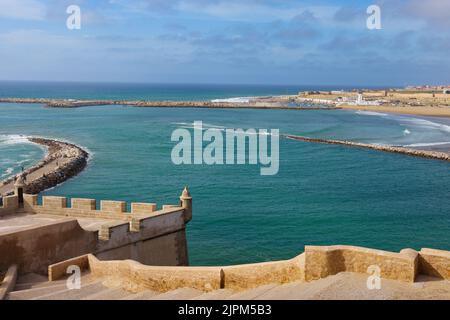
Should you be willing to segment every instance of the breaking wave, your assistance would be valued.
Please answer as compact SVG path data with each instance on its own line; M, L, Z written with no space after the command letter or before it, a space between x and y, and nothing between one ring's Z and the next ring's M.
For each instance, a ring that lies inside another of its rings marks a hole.
M21 135L4 135L0 134L0 145L5 145L24 144L31 144L31 142L29 141L27 136Z

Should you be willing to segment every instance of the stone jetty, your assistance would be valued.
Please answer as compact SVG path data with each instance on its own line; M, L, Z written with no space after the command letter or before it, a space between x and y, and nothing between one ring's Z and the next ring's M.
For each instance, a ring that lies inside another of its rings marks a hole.
M36 194L53 187L80 173L86 167L89 154L81 148L73 144L49 139L39 138L28 138L32 142L44 146L48 149L48 153L44 159L37 164L25 170L20 175L25 180L26 188L26 192L30 194ZM18 176L14 176L0 183L0 194L4 196L14 193L14 183Z
M318 138L311 138L302 136L292 135L284 135L285 138L307 142L326 144L342 145L350 147L364 148L369 149L386 152L403 154L411 156L433 159L441 160L446 161L450 161L450 153L434 151L413 149L404 147L396 146L376 145L343 140L322 139Z
M153 101L117 100L80 100L68 99L64 100L52 99L13 98L12 98L0 98L0 103L25 103L42 104L52 108L74 108L94 106L117 105L136 107L181 108L201 108L234 109L238 108L255 109L276 109L299 110L318 110L329 109L333 110L342 108L334 106L324 107L323 106L317 107L313 106L309 107L305 107L289 106L284 100L277 101L277 99L258 98L252 99L247 102L224 102L202 101Z

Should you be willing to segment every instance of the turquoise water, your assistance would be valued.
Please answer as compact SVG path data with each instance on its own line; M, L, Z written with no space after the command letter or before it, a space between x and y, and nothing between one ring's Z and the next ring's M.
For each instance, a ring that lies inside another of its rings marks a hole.
M344 138L365 142L400 145L423 144L428 145L450 141L450 126L444 120L344 111L230 110L184 109L154 109L108 106L73 109L51 109L38 105L0 104L0 176L15 161L26 158L30 163L41 158L43 150L31 144L26 144L17 135L35 135L67 140L86 147L92 155L88 168L78 176L51 190L45 194L120 200L157 202L159 204L176 203L184 185L189 185L194 201L193 219L188 226L189 255L192 265L206 265L254 262L293 257L303 250L303 245L349 244L392 250L427 247L450 249L450 165L444 162L339 146L313 144L282 139L280 143L280 172L274 176L260 176L258 166L240 165L202 166L174 166L170 156L174 143L169 139L173 130L180 127L189 127L193 121L202 120L207 127L252 128L279 128L281 132L327 138Z

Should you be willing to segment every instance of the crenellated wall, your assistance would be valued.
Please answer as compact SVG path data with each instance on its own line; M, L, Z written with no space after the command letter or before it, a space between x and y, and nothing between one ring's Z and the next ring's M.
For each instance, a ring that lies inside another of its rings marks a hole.
M153 215L156 211L157 205L153 203L131 203L131 212L127 212L127 203L124 201L120 201L100 200L100 210L97 210L97 201L94 199L86 199L72 198L69 205L69 201L66 197L50 196L42 196L42 205L38 205L38 195L24 195L24 206L26 211L30 213L59 215L75 217L94 218L113 220L117 220L130 221L134 218L144 215ZM173 205L171 206L164 205L163 209L179 209L182 207Z
M175 266L188 265L187 244L185 231L186 225L190 220L192 203L182 200L180 205L166 205L159 211L155 203L131 203L131 212L127 212L127 203L122 201L101 201L98 211L95 199L71 199L69 207L69 201L66 197L46 196L42 197L42 205L38 205L38 196L25 194L20 216L16 214L19 208L18 197L14 196L4 198L4 205L1 209L0 214L8 214L9 222L16 218L26 222L24 227L19 227L12 231L0 233L0 271L12 264L19 264L19 272L46 272L48 265L63 260L92 252L100 259L132 259L145 264Z

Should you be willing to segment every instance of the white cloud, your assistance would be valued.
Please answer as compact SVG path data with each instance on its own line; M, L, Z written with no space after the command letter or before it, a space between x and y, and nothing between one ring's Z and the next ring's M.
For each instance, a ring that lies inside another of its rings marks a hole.
M201 1L200 3L188 0L184 0L177 3L176 10L183 12L189 12L195 14L205 14L214 17L231 20L254 21L289 20L305 11L309 11L317 18L321 20L327 20L331 19L339 8L332 6L274 6L262 3L255 3L228 1L212 1L208 3Z
M40 2L36 0L0 0L0 17L5 18L17 19L24 20L44 20L46 16L46 6Z

